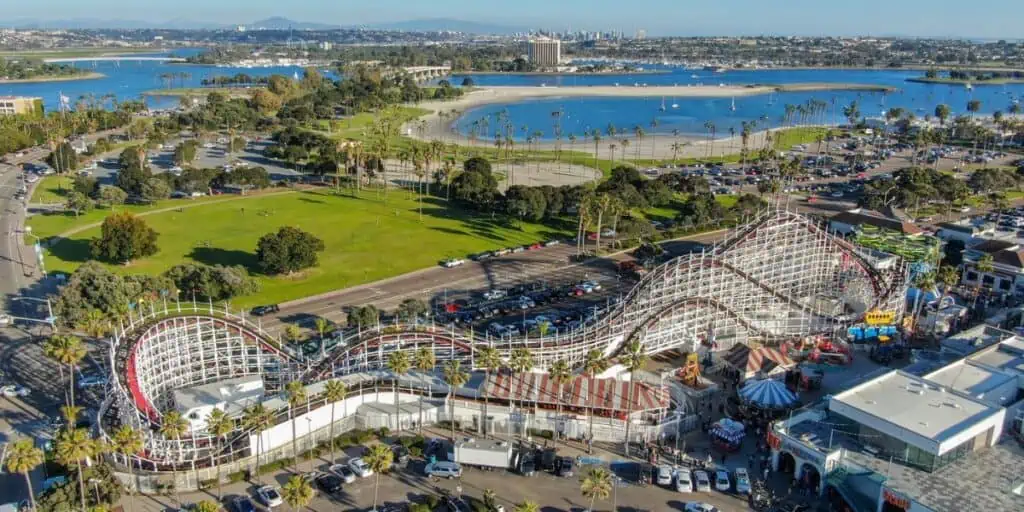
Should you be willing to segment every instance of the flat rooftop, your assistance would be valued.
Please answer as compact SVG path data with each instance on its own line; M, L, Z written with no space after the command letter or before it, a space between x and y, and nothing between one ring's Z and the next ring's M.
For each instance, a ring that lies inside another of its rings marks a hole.
M962 392L975 397L980 397L986 393L1012 381L1016 381L1016 377L995 369L967 360L962 360L946 366L923 377L930 381Z
M1013 337L1014 333L987 325L981 324L943 339L940 343L942 347L958 353L962 356L980 349L993 345L1002 341Z
M225 404L223 410L229 416L240 413L246 407L260 402L264 394L262 378L258 376L248 376L222 380L192 387L173 390L173 397L177 410L183 413L196 408L221 404ZM254 387L257 382L259 387Z
M869 454L847 450L842 459L872 470L881 475L888 475L885 485L914 498L920 504L935 511L1024 511L1024 497L1018 491L1024 482L1019 470L1024 467L1024 449L1018 441L1009 436L1004 436L1002 441L992 447L972 453L932 473L874 457Z
M905 430L940 443L964 429L998 412L1000 409L949 388L899 370L895 370L834 396L831 400L877 418Z
M977 362L1019 376L1024 376L1024 340L1017 338L1011 338L1000 343L995 347L988 350L984 350L973 355L969 356L969 360Z

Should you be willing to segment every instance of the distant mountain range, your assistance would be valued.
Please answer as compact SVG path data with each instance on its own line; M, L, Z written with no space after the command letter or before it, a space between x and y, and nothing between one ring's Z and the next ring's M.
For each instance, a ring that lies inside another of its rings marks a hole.
M148 21L113 19L81 18L47 20L22 18L10 20L0 20L0 27L7 27L23 29L123 29L127 30L148 29L170 29L174 30L205 29L223 29L243 25L249 29L280 30L327 30L363 28L415 32L450 31L477 34L499 34L503 35L528 31L525 28L471 21L444 18L411 20L360 25L344 25L297 21L282 17L270 17L249 23L229 24L204 22L182 19L163 21Z

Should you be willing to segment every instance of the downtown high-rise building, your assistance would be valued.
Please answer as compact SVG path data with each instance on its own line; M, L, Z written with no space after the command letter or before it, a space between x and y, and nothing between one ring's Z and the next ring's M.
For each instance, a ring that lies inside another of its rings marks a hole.
M538 68L555 67L560 64L560 60L561 40L544 37L538 37L529 40L527 44L528 61Z

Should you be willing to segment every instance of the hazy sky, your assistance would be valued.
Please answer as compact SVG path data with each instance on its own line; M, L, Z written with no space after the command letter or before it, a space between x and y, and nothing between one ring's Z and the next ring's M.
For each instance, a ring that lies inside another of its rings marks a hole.
M555 29L574 28L617 28L630 32L643 27L651 34L779 34L834 35L879 34L1023 38L1024 0L884 0L626 0L517 0L513 2L486 0L268 0L179 0L172 2L145 0L43 0L39 2L8 0L0 19L8 21L18 18L51 19L85 18L150 20L161 21L180 19L229 24L253 21L271 16L281 16L296 20L348 25L425 18L447 18Z

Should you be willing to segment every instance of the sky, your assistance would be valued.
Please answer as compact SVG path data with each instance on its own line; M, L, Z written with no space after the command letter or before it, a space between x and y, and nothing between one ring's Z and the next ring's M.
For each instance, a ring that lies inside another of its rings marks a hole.
M549 29L617 29L630 33L642 28L652 35L878 35L945 36L988 38L1024 38L1020 23L1024 18L1024 0L978 0L974 2L947 0L640 0L517 0L513 2L496 2L492 0L300 0L177 0L168 3L149 0L44 0L35 2L8 0L0 19L7 22L22 18L45 20L78 18L163 21L180 19L227 24L240 24L278 15L294 20L344 25L380 23L428 18L443 18Z

